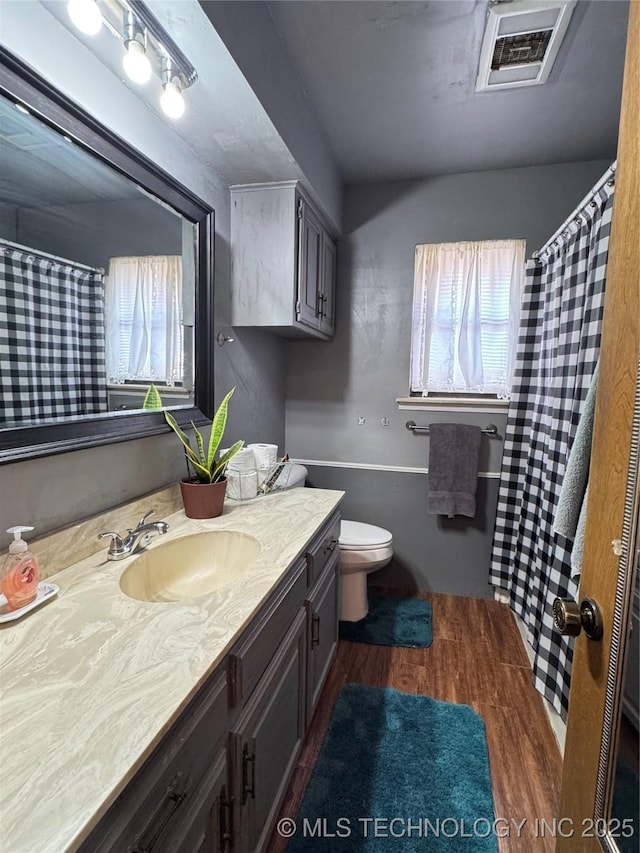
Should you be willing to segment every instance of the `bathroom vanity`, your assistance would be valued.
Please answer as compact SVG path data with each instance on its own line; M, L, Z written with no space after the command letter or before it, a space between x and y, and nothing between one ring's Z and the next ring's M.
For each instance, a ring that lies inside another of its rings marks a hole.
M173 539L206 531L236 531L257 539L261 552L246 572L214 592L192 601L141 602L122 593L118 580L135 557L108 564L102 551L55 576L60 598L2 632L3 732L0 753L5 781L0 809L4 843L12 853L42 853L123 851L179 853L265 850L310 720L336 651L338 622L338 549L340 492L315 489L296 489L242 503L229 502L219 520L191 521L180 512L169 516L170 533L154 541L148 552Z

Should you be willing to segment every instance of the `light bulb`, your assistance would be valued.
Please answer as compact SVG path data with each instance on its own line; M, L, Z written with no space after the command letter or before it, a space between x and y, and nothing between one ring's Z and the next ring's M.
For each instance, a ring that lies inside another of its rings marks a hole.
M100 31L103 21L101 13L95 0L69 0L67 7L69 16L76 27L82 32L88 35L95 35Z
M132 81L141 85L147 83L151 76L151 64L147 56L143 45L137 40L130 40L127 44L127 51L123 59L123 63L124 69L127 75Z
M167 116L174 119L180 118L184 112L185 107L184 100L180 87L176 83L169 81L163 85L163 92L160 99L162 109Z

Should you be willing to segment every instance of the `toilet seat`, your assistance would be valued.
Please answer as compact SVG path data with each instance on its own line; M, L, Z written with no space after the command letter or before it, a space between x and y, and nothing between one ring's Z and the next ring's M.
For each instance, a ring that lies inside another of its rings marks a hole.
M387 529L364 523L346 520L342 520L338 543L341 551L366 551L385 548L392 545L392 535Z

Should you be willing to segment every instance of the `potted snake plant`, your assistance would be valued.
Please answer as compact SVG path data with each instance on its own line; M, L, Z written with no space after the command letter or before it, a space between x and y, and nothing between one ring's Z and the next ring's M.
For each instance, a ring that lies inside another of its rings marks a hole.
M180 482L181 492L186 516L193 518L214 518L222 514L226 487L226 469L230 459L244 447L244 440L237 441L221 456L217 455L224 433L227 420L229 400L235 391L235 387L229 391L220 404L212 421L207 450L203 436L192 421L192 425L195 435L195 449L191 443L191 439L182 429L169 411L164 412L165 419L183 444L189 476Z

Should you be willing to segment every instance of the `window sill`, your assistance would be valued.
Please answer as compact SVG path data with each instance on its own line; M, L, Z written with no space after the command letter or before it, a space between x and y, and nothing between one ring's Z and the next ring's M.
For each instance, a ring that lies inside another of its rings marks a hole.
M452 394L444 397L431 396L427 397L397 397L396 402L399 410L414 411L430 410L436 411L480 412L502 414L507 414L509 401L487 396L479 397L460 397Z
M127 394L135 394L146 393L149 388L149 384L135 383L113 384L108 383L107 388L108 392ZM164 395L174 397L183 397L187 398L191 396L191 391L181 386L157 386L161 396Z

